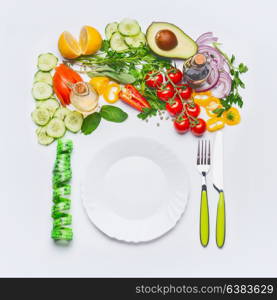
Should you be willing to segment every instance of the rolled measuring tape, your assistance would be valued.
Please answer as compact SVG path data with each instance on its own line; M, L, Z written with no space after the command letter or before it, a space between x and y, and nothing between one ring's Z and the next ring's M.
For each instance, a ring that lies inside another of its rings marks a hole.
M71 162L71 155L73 148L73 144L71 140L58 140L57 145L57 151L56 160L54 165L52 181L53 187L53 200L54 204L52 208L53 228L51 234L52 239L56 241L62 240L67 241L72 240L73 236L73 232L70 226L72 223L72 216L69 212L71 207L71 200L67 198L71 193L71 186L69 183L72 177Z

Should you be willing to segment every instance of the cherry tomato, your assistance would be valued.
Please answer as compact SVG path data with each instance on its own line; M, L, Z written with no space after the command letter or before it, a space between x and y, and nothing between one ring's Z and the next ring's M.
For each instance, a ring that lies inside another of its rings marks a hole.
M180 70L175 68L172 68L167 71L167 74L171 81L175 84L179 83L182 79L183 78L183 74Z
M178 117L174 122L174 126L176 131L181 134L183 134L187 132L188 130L189 132L190 124L189 119L185 116L181 116L183 117Z
M163 82L163 75L161 73L157 73L157 71L149 71L145 78L146 85L152 88L157 88L161 86Z
M185 106L187 114L188 114L193 117L197 118L199 116L200 112L200 106L198 104L194 103L187 103Z
M191 87L189 85L185 84L180 84L182 85L178 85L178 91L182 99L189 99L191 97L192 91Z
M171 101L171 100L166 103L166 109L170 114L170 115L174 116L181 113L183 109L183 105L182 101L178 98L176 97L175 99Z
M170 84L165 85L167 86L162 86L161 88L157 90L157 95L159 99L163 101L167 101L174 96L174 87Z
M197 124L193 127L191 127L191 131L195 136L199 136L198 137L203 135L206 130L206 123L203 119L199 118L198 120L197 118L198 123L199 124Z

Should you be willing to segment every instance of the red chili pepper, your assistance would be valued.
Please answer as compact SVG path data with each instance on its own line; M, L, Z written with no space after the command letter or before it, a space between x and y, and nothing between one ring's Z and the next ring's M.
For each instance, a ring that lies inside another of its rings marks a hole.
M135 87L129 84L128 84L124 86L119 95L120 99L128 104L134 108L142 112L143 108L150 108L150 105L146 99L140 93Z

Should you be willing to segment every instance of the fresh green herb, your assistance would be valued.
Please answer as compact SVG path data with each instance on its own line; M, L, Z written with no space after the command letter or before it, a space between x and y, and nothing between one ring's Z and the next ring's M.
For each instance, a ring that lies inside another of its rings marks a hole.
M149 87L145 86L144 90L143 95L147 100L151 107L152 108L143 108L143 111L137 115L138 117L139 118L143 120L147 119L149 117L156 116L158 111L160 111L165 110L166 104L165 102L160 100L157 96L154 90L150 89Z
M219 116L221 116L223 112L229 110L234 104L239 106L240 107L244 106L243 105L243 100L239 92L240 87L241 88L245 89L245 85L240 76L248 71L248 67L242 63L240 63L237 68L234 64L236 59L234 55L232 55L230 59L219 47L221 45L218 43L213 43L214 47L224 56L230 68L230 73L232 77L232 84L230 94L226 97L222 99L221 98L221 103L223 107L224 108L219 108L213 111L215 113Z
M100 113L96 112L95 112L92 114L87 116L84 120L82 125L81 130L83 134L87 135L91 133L97 128L100 123L101 119L101 117Z
M143 112L138 115L139 118L144 119L156 115L158 110L165 110L165 103L159 100L154 91L148 88L145 84L145 77L148 72L154 70L160 70L172 67L172 63L170 59L165 58L161 58L152 53L150 49L147 45L143 45L137 48L129 48L128 50L121 52L117 52L111 49L109 41L104 40L100 51L97 55L84 56L80 57L73 61L68 62L66 63L79 65L86 70L87 74L91 77L98 76L106 76L121 83L132 83L138 90L148 101L151 106L151 109L144 109Z
M128 114L118 107L110 105L103 105L101 108L100 113L101 117L108 121L120 123L124 121L128 118Z
M130 84L135 82L136 80L136 78L131 74L126 73L122 72L108 71L97 71L97 68L95 71L89 72L87 73L89 77L106 76L120 83L125 84Z

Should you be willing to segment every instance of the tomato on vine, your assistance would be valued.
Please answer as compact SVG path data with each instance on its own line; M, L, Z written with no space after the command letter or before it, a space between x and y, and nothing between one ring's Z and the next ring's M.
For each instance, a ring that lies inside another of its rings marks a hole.
M183 104L181 100L177 97L174 98L176 99L169 100L166 104L166 110L168 111L171 116L175 116L181 113L183 109Z
M179 69L175 68L171 68L167 70L167 75L174 84L175 84L179 83L182 79L183 78L183 74Z
M180 115L179 117L175 119L174 124L175 129L179 134L183 134L189 131L190 127L190 123L189 120L186 115Z
M182 84L177 86L178 92L179 96L180 94L181 99L182 99L186 100L190 98L192 94L192 88L187 84Z
M191 131L194 135L199 137L203 135L205 133L206 129L206 123L203 119L199 118L197 120L196 118L196 123L191 126Z
M200 106L198 104L191 102L193 103L189 103L185 104L185 109L187 114L195 118L197 118L199 116L201 109L200 111Z
M162 73L153 70L153 71L148 72L145 78L145 82L148 87L153 88L157 88L161 86L163 82L163 77Z
M169 84L164 85L166 86L161 86L157 91L157 96L160 100L164 101L168 101L169 99L173 98L174 94L174 89L173 85Z

